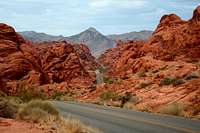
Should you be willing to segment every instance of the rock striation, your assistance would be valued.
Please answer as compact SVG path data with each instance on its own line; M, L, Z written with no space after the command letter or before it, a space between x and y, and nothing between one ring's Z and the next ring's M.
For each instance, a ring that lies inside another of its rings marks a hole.
M10 87L11 91L18 82L22 82L28 84L33 84L39 86L45 84L61 83L64 82L71 84L85 84L89 85L93 84L94 78L88 71L90 70L94 70L99 66L96 62L94 57L91 54L89 49L84 45L73 45L65 41L49 42L34 44L25 40L18 34L17 34L13 28L5 24L0 24L0 77L1 89L6 89L6 92Z

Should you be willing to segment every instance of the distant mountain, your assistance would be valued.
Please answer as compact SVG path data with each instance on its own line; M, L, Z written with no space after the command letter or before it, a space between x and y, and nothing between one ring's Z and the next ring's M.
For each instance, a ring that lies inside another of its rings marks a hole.
M116 41L120 40L124 41L131 40L146 40L151 36L153 32L151 31L146 30L138 32L133 32L122 34L118 34L108 35L107 37L111 39Z
M152 33L152 31L131 32L130 33L120 34L115 34L106 36L102 34L94 28L92 27L90 27L90 28L78 34L71 36L68 37L58 36L49 35L44 33L40 33L33 31L29 31L19 32L24 38L31 41L36 42L52 41L65 40L74 43L82 43L88 46L90 49L93 55L97 57L110 48L113 48L115 44L115 41L120 40L124 41L129 40L146 40Z
M23 37L24 38L31 41L36 42L53 41L57 41L63 38L63 36L57 36L49 35L45 33L40 33L33 31L25 31L23 32L19 32L19 35L20 33Z
M92 53L94 56L98 56L104 52L109 48L110 48L114 47L115 43L113 40L108 38L99 32L94 28L92 28L92 27L84 31L79 34L64 38L67 40L69 40L76 43L81 43L85 44L91 49Z

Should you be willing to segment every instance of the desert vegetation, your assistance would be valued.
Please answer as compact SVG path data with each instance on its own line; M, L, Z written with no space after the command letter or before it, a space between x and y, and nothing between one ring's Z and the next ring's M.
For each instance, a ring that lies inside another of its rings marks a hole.
M120 96L118 95L114 92L110 91L105 91L107 92L104 92L100 94L100 98L104 101L110 100L114 100L115 101L120 99Z
M0 97L0 117L6 118L10 118L20 120L26 121L32 123L39 123L41 127L39 128L44 128L47 130L51 130L53 127L53 132L62 133L80 133L84 132L85 133L99 133L100 131L94 128L88 126L84 124L77 120L70 118L66 118L66 119L61 116L60 116L59 112L53 104L47 101L41 100L32 100L26 103L19 101L19 99L8 97Z
M166 77L160 80L160 85L171 85L176 86L182 84L184 84L185 83L183 79L178 79L174 77Z
M184 110L186 106L185 105L180 103L174 102L175 103L171 103L167 105L162 106L159 111L159 113L171 115L182 116L184 115Z

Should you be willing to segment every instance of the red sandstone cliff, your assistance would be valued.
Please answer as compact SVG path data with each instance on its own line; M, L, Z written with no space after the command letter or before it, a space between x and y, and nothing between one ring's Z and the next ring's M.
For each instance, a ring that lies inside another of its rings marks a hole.
M152 54L154 58L164 60L176 60L180 59L193 60L199 60L200 56L200 6L195 9L193 16L190 20L186 21L183 20L175 14L165 15L161 18L160 22L153 34L146 45L145 45L143 49L146 53L150 54L151 53Z
M73 83L77 84L79 82L85 84L91 84L94 80L93 75L89 74L87 70L92 70L97 69L98 65L87 47L83 45L73 45L66 42L65 41L61 42L53 42L45 44L41 44L35 45L30 42L25 41L21 36L17 34L13 28L5 24L0 24L0 74L1 88L4 84L4 87L9 84L12 88L14 82L23 81L24 83L40 85L45 84L66 82L67 83Z

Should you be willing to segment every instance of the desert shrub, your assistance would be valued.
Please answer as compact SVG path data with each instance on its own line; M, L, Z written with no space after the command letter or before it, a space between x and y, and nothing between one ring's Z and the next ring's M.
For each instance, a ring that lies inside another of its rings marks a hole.
M121 84L125 78L126 80L127 78L128 77L117 78L109 77L105 77L104 78L103 77L104 83L111 84L115 83L116 84Z
M75 98L72 96L64 95L62 96L61 96L59 100L64 101L75 101Z
M193 106L193 110L192 115L195 116L199 114L200 112L200 104L194 104Z
M151 112L149 107L145 106L144 108L140 109L140 111L145 112Z
M6 97L8 95L6 93L0 90L0 97ZM0 87L0 89L1 89L1 88Z
M40 99L45 100L47 98L46 95L43 90L40 89L32 85L24 85L19 83L17 86L17 88L15 96L20 98L22 101L27 102L28 102L35 99Z
M100 94L100 98L105 101L113 99L111 100L119 100L120 98L120 96L115 93L111 91L107 91L105 92L104 92Z
M101 132L97 129L93 128L89 126L87 126L79 121L74 119L69 118L67 119L62 119L58 124L58 132L61 133L99 133Z
M51 99L57 100L60 100L64 95L64 93L62 92L56 91L52 94Z
M125 103L123 108L128 109L136 109L135 104L131 102L126 102L128 103Z
M160 80L160 85L171 85L171 84L175 86L185 83L182 79L177 79L173 77L165 77L164 79Z
M187 80L191 80L197 78L199 78L200 76L198 72L193 72L189 74L188 74L185 79Z
M11 102L18 105L23 103L23 101L18 97L9 96L5 97L7 99Z
M104 83L113 84L115 79L111 77L104 77Z
M125 95L120 98L121 102L121 103L120 107L123 108L125 103L126 103L131 100L132 96L133 95L129 92L126 92Z
M18 103L13 100L8 99L10 98L4 97L0 97L0 117L7 118L15 118L16 115L19 107Z
M132 95L130 92L126 92L124 96L123 96L126 102L128 102L130 99L131 101Z
M54 105L50 103L45 101L35 100L34 101L30 101L29 103L23 105L19 110L18 115L19 119L25 120L33 122L37 122L46 121L50 116L54 116L56 120L59 116L59 113L57 109L53 106Z
M138 77L145 77L146 76L146 72L144 71L139 71L137 74Z
M173 86L177 86L178 85L186 83L183 81L185 80L180 79L175 79L173 83Z
M184 105L176 102L166 105L162 106L159 110L159 113L165 114L174 115L180 116L183 115L183 110L184 112L185 106Z
M160 85L169 85L173 83L175 79L176 78L171 77L167 77L161 80L160 81Z

